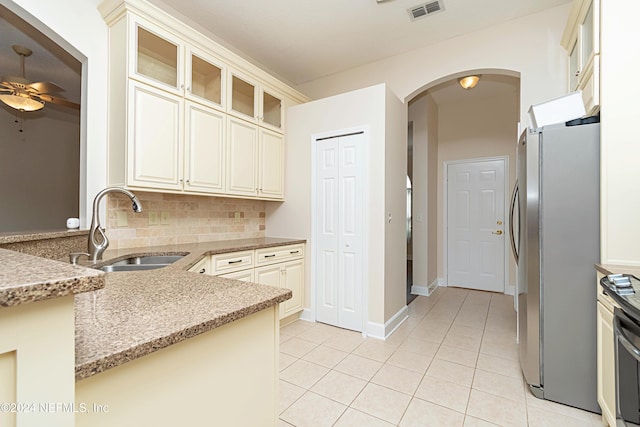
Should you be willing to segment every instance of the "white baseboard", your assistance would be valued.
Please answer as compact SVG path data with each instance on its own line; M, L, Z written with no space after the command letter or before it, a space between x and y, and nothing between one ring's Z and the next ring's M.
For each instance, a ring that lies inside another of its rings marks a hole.
M299 320L307 321L308 322L316 322L315 313L309 308L304 308L300 315Z
M405 305L383 325L375 322L367 322L366 333L367 336L375 339L384 340L390 336L408 317L408 307Z
M445 286L442 284L444 280L441 278L436 278L432 283L427 286L415 285L411 286L411 293L416 295L425 296L430 296L433 292L438 286Z

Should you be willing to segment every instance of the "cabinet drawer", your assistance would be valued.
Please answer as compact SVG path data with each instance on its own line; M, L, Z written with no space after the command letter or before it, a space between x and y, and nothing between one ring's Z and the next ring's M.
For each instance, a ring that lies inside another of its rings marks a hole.
M211 274L211 257L209 256L205 256L205 257L189 269L190 272L195 272L201 274Z
M254 269L250 267L250 269L238 271L221 275L218 277L228 278L242 281L251 282L255 282L254 275Z
M292 245L259 249L256 250L256 265L267 265L294 259L302 258L304 255L304 244L295 244L297 245Z
M244 251L242 252L237 252L221 254L212 256L211 260L212 274L223 274L225 273L242 270L253 267L253 257L254 251Z

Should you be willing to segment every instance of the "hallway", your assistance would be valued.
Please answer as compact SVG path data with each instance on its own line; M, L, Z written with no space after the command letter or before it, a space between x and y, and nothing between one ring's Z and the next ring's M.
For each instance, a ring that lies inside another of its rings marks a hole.
M521 375L515 341L515 315L512 296L455 288L439 288L429 297L420 296L409 305L409 319L386 341L362 338L361 334L325 325L299 321L281 328L280 379L280 426L314 427L331 426L341 427L412 426L560 426L601 427L599 415L535 398L528 392Z

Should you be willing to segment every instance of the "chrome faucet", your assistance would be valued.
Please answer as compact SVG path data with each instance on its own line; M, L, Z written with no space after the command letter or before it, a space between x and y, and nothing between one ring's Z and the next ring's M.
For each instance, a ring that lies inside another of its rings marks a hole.
M93 214L88 239L88 253L78 252L70 254L70 262L75 265L79 257L84 255L88 257L90 261L94 263L102 259L102 255L109 245L109 241L100 222L99 215L99 207L101 199L107 194L114 192L123 193L131 199L133 211L139 213L143 211L141 203L133 193L123 188L117 187L108 187L98 193L95 197L93 203ZM100 234L100 240L96 237Z

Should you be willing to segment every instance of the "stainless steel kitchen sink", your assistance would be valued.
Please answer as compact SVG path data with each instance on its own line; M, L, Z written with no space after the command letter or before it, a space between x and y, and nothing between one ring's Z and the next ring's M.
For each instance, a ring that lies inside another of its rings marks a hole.
M111 264L115 266L118 265L135 265L158 264L171 264L181 259L185 255L151 255L149 256L137 256L124 259Z
M107 272L114 272L139 271L163 268L181 259L185 255L151 255L149 256L136 256L117 261L100 267L100 270Z

